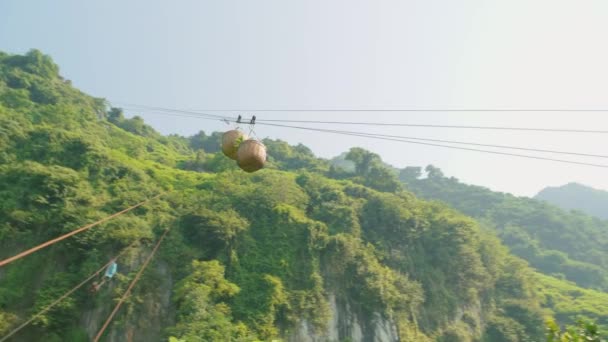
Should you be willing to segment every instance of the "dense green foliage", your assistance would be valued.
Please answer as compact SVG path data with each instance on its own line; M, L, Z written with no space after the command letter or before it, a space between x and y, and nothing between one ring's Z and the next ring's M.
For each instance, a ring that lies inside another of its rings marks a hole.
M178 310L178 324L169 330L172 334L177 335L187 341L213 341L243 339L247 338L251 339L247 327L241 323L233 324L233 320L230 314L230 307L221 300L233 297L239 292L239 288L234 284L224 279L224 268L217 261L203 262L193 261L191 273L177 284L174 296Z
M35 50L24 56L0 54L0 217L0 257L5 257L169 189L165 196L132 212L0 269L0 336L85 278L118 251L132 245L119 260L119 274L94 296L81 289L19 334L16 340L85 341L96 332L117 297L121 295L160 232L172 228L156 258L113 323L110 334L135 340L212 341L266 340L289 337L305 322L313 334L323 335L329 327L331 312L330 297L347 304L360 320L364 334L373 330L378 317L394 323L403 341L542 341L545 315L540 306L551 294L535 291L536 276L526 263L510 254L499 240L471 219L443 204L422 201L403 188L392 170L386 168L377 155L355 148L345 156L356 167L351 171L331 166L329 162L315 157L308 148L265 139L270 157L268 168L254 174L245 174L218 151L219 134L200 133L190 138L160 135L138 118L126 119L120 109L108 108L103 101L81 94L58 75L58 67L46 56Z
M601 329L608 333L608 293L587 289L581 288L572 283L541 274L536 274L536 288L538 293L542 299L543 306L549 309L553 313L556 320L570 324L574 324L577 320L582 319L586 321L593 321L598 324Z
M485 188L463 184L456 179L445 177L440 170L430 166L426 169L428 176L420 179L420 169L411 168L403 171L401 175L408 188L422 198L442 201L464 213L473 216L498 231L503 242L510 248L513 253L523 258L543 273L565 278L585 287L607 290L608 286L608 222L577 212L568 212L546 203L527 198L520 198L507 194L493 192Z
M579 320L576 325L569 326L562 332L559 326L551 320L548 325L548 334L547 342L605 342L606 340L601 337L601 333L596 324L582 320Z
M549 187L544 189L534 197L537 199L546 201L566 210L578 210L599 218L608 219L608 195L607 191L598 190L578 183L570 183L560 187Z
M607 328L608 324L605 320L608 315L608 295L604 294L608 286L608 222L577 212L565 211L547 203L527 198L520 198L507 194L494 192L482 187L463 184L456 179L445 177L441 170L429 165L426 169L427 176L423 178L421 168L410 167L401 171L400 177L407 189L412 191L419 197L444 202L466 214L473 216L489 228L496 231L504 244L510 248L511 252L526 260L539 271L552 277L541 277L539 283L547 286L541 290L545 298L547 306L554 311L561 322L574 323L577 316L589 317L597 320ZM580 286L599 290L595 292L579 288L570 283L558 280L566 278Z

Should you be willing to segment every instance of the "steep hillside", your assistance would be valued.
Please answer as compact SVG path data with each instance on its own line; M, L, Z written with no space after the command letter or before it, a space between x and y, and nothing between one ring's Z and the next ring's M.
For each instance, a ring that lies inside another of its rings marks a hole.
M269 167L255 174L245 174L218 151L218 134L199 134L190 138L161 136L139 118L125 119L120 110L106 107L105 101L84 95L59 76L57 67L50 58L35 50L24 56L0 54L0 218L0 259L166 191L165 196L122 216L0 269L0 337L75 285L121 250L127 252L119 258L119 274L94 294L81 289L18 334L11 341L88 341L93 337L165 228L171 230L157 255L104 336L105 341L167 341L246 341L280 339L291 341L538 341L544 338L543 298L534 290L535 274L524 262L510 254L500 242L471 219L442 204L426 202L403 190L392 171L367 161L365 151L355 149L348 154L356 162L358 175L347 175L312 154L306 147L266 140L270 157Z
M488 229L496 231L504 244L516 255L526 260L540 272L553 277L539 276L537 283L544 298L545 306L554 311L558 319L571 322L577 316L590 317L604 323L604 329L608 328L605 319L608 315L608 239L608 222L577 212L565 211L545 202L494 192L486 188L461 183L457 179L444 176L441 170L429 165L426 169L426 177L422 177L422 168L411 167L401 170L400 179L405 183L406 188L422 198L444 202L464 213L473 216ZM592 288L599 291L589 291L584 288ZM572 282L565 282L564 278ZM574 283L582 288L577 288Z
M508 194L493 192L485 188L463 184L456 179L445 177L439 169L430 166L426 168L427 178L421 178L421 170L417 168L404 169L400 177L409 189L422 198L443 201L464 213L480 220L490 227L498 230L503 241L513 253L527 260L530 264L546 274L563 276L583 287L608 290L608 222L577 212L565 211L545 202L527 198L519 198Z
M536 274L536 288L542 299L543 306L551 310L557 320L563 322L568 322L572 323L573 318L582 318L594 321L604 329L608 328L608 293L581 288L570 282L541 274Z
M543 200L553 204L563 209L570 210L578 210L596 217L608 220L608 192L596 189L577 183L570 183L560 187L549 187L544 189L535 196L536 199Z

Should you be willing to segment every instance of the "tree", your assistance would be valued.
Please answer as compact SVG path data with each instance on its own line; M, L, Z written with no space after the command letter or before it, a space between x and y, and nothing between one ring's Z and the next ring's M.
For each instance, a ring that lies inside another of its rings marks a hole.
M421 177L422 173L422 168L420 167L414 167L408 166L400 171L399 178L403 182L407 183L408 181L415 180Z
M444 177L442 170L432 165L428 165L425 169L425 170L427 173L428 178L433 179L440 179Z
M124 120L124 116L123 111L121 108L112 107L109 112L108 111L107 117L109 121L115 124L117 124Z
M358 175L362 176L366 176L370 172L371 168L375 163L380 161L380 157L376 154L368 151L361 148L351 148L351 149L346 156L345 159L351 161L355 163L355 171Z
M59 68L52 60L50 56L44 54L38 50L32 49L24 56L15 55L7 58L8 64L14 67L18 67L27 72L49 79L58 76Z
M374 189L385 192L394 192L401 188L401 185L394 172L384 165L379 155L360 148L352 148L346 156L345 159L351 161L355 164L355 173L357 177L357 181Z
M178 322L176 326L168 329L170 334L186 341L219 341L252 340L252 336L245 325L239 322L233 322L230 308L224 301L234 296L240 291L239 287L224 278L225 268L217 261L202 262L196 260L192 262L190 275L185 278L177 284L174 299L177 305Z
M221 211L204 208L199 209L182 217L181 224L182 228L191 242L202 247L206 251L212 255L214 255L220 251L231 246L238 235L249 227L249 223L244 219L235 211L231 209Z
M208 153L215 153L221 150L220 148L222 136L222 132L214 132L210 135L206 135L205 131L200 131L194 135L189 138L190 142L190 148L197 150L202 149Z
M561 331L561 329L555 321L552 320L547 322L547 342L606 342L606 340L601 336L597 325L593 322L582 320L578 320L576 325L567 327L565 331Z

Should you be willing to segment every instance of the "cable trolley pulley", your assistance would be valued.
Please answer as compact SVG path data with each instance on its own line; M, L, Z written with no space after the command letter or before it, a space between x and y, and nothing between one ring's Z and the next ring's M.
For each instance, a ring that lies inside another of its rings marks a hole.
M250 173L255 172L263 168L267 159L266 146L259 140L255 134L254 129L256 118L254 114L249 123L249 135L245 134L239 126L242 122L242 118L240 114L236 121L237 126L233 129L225 132L222 137L222 152L229 158L237 161L237 165L244 171ZM247 137L252 135L256 138Z

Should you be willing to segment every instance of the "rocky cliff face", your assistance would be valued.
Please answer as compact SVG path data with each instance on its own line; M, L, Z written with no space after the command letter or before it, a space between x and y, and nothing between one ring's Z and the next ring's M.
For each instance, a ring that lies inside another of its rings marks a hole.
M138 291L138 295L134 298L129 298L121 308L122 314L115 317L115 321L104 334L106 342L166 341L163 329L173 324L173 315L171 303L173 281L168 264L159 261L154 271L155 287L149 287L145 293ZM108 298L105 296L97 299L98 304L83 312L81 322L86 331L88 336L92 339L106 320L114 305L114 302L107 302ZM116 290L116 284L109 282L107 288L102 290L109 294ZM137 304L132 308L130 303Z
M375 313L369 317L355 311L348 301L338 300L334 294L330 294L327 299L330 304L331 317L327 323L327 330L321 334L317 333L309 322L305 320L301 320L294 329L285 339L289 342L394 342L399 340L396 324L392 320ZM107 342L165 341L163 329L173 323L170 319L172 312L170 301L172 281L167 265L161 262L156 269L157 275L165 280L154 291L146 295L137 303L142 310L132 311L127 302L123 308L128 314L110 326L105 334ZM82 324L85 328L89 337L93 338L111 311L112 305L106 302L106 305L100 305L83 312L82 319ZM104 291L113 291L116 286L111 284Z
M393 321L375 313L370 317L365 317L361 314L354 311L348 301L343 301L337 300L335 294L330 294L328 298L330 305L331 317L327 324L327 331L322 334L318 334L314 332L309 322L305 320L300 321L294 332L286 339L290 342L338 342L342 341L363 342L388 342L399 341L397 327Z
M160 261L154 270L155 278L161 279L160 284L144 295L139 295L136 300L131 299L132 303L136 305L132 308L128 299L117 318L105 333L105 341L111 342L166 341L164 329L174 323L171 299L173 280L167 264ZM333 293L327 297L330 307L330 318L327 323L327 330L321 333L316 332L311 323L306 320L301 320L285 338L287 342L392 342L400 341L396 323L391 319L376 313L366 315L354 309L348 299L339 301ZM99 303L91 303L88 310L82 312L81 323L90 339L94 337L112 309L114 303L105 302L108 296L104 296L97 299ZM116 283L109 283L103 291L110 294L118 290ZM462 310L458 310L457 316L454 321L462 321ZM24 339L17 338L20 341L27 341L31 336ZM481 314L481 308L477 306L476 311Z

